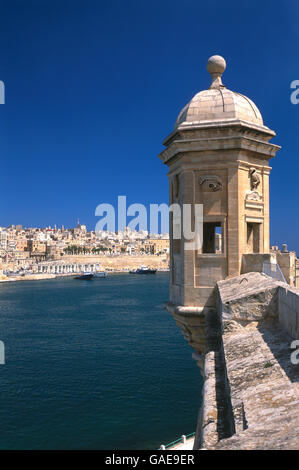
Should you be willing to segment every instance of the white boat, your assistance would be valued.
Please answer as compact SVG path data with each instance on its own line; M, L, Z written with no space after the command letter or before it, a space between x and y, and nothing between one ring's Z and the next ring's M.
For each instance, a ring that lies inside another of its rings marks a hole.
M105 271L101 271L99 272L95 272L94 275L95 278L100 278L107 277L108 273Z

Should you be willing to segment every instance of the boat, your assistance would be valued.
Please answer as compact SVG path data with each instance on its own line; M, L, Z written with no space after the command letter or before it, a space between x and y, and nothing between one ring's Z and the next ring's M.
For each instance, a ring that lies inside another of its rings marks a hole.
M101 278L109 276L107 275L109 274L105 271L101 271L99 272L95 272L94 275L95 278Z
M155 274L157 270L155 269L148 268L148 267L144 265L139 268L134 270L131 270L130 273L133 274Z
M74 277L74 279L81 280L90 280L94 278L94 274L89 272L83 272L77 276Z

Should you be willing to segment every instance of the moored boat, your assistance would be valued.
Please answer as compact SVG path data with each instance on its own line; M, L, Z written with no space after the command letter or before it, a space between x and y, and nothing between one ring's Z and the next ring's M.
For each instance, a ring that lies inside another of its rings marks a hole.
M74 279L81 280L90 280L94 278L94 274L92 273L87 272L83 272L77 276L74 277Z
M155 269L150 268L144 265L139 268L135 270L131 270L130 273L135 274L155 274L157 270Z

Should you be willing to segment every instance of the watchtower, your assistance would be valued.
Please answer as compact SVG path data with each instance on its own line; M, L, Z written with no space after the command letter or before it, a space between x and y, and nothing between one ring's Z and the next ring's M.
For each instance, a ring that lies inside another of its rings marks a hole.
M250 99L240 93L228 90L222 83L222 75L226 67L226 62L221 56L215 55L208 60L207 69L211 76L211 83L209 89L198 92L182 110L177 118L173 132L162 143L167 147L159 156L169 169L170 204L203 204L203 242L201 247L193 250L184 249L185 239L173 239L172 219L170 225L170 255L171 261L170 300L173 305L188 307L209 307L215 305L214 288L217 281L241 274L242 254L251 253L269 253L269 176L270 170L269 161L280 147L268 141L275 136L275 132L264 125L260 111ZM195 220L193 212L193 225Z

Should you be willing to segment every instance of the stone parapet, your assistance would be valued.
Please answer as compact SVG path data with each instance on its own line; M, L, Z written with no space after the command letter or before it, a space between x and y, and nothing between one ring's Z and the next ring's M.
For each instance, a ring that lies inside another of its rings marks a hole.
M294 288L284 287L280 286L278 292L278 307L279 321L283 328L288 332L291 337L295 339L299 339L299 288Z
M203 370L204 380L202 407L199 416L194 449L220 450L287 449L297 449L299 444L299 364L294 364L291 360L291 344L297 333L299 305L299 289L291 288L286 284L260 273L247 273L235 278L218 282L218 311L210 312L206 317L206 352Z
M292 365L290 359L290 344L291 338L277 324L270 327L256 327L253 323L246 327L241 327L238 331L228 332L223 335L224 352L236 433L230 437L219 441L215 446L211 445L208 449L233 450L298 449L299 423L299 410L298 383L299 371L298 366Z
M277 263L276 254L274 253L249 253L247 254L243 254L242 257L241 274L256 272L263 273L265 265L276 267Z

